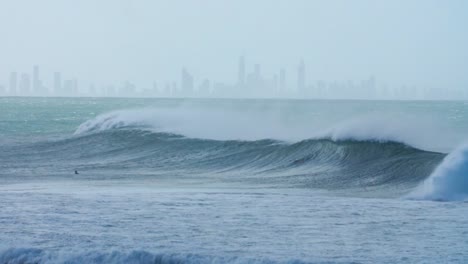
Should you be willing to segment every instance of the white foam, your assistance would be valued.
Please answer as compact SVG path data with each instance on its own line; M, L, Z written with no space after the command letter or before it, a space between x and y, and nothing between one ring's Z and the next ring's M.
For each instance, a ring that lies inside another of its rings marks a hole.
M148 264L194 263L196 264L205 263L231 263L235 264L246 263L259 264L278 263L264 258L245 258L233 256L207 256L195 254L162 253L154 254L146 251L136 250L128 252L113 251L109 252L91 251L77 252L73 253L67 252L53 252L30 248L12 248L5 250L0 250L0 263L18 264L31 263L36 263L40 264L44 263L61 264L65 263L69 264L92 263L98 264L102 263L119 264L135 263ZM284 263L303 263L294 259L289 261L284 261Z
M436 200L446 201L461 200L468 200L468 144L464 144L448 155L430 176L427 180L426 180L412 193L407 197L413 199Z
M313 123L300 123L283 116L279 116L272 112L262 113L251 111L224 109L177 108L169 109L165 108L151 109L139 109L116 111L100 115L80 125L75 132L76 135L86 133L118 128L137 126L157 132L163 132L174 133L194 138L221 140L249 140L272 139L291 141L295 141L307 138L318 128Z
M228 109L211 109L180 107L178 108L159 108L126 110L116 111L100 115L80 125L76 131L75 135L97 131L126 127L137 126L157 132L166 132L180 134L188 137L219 140L247 140L274 139L288 141L296 141L313 138L330 138L334 140L359 140L392 141L401 142L422 149L448 152L460 142L460 137L451 130L435 120L425 117L407 117L400 115L388 113L377 113L361 115L344 114L338 118L328 116L326 112L320 113L294 113L284 114L272 111L252 111Z

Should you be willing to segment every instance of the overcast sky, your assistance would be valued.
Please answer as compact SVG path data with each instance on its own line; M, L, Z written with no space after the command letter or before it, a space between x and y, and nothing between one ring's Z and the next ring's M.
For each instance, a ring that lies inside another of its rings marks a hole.
M261 64L263 74L271 74L282 66L287 68L291 83L300 58L305 58L308 80L360 80L373 74L380 80L387 82L439 86L468 86L468 1L460 0L435 1L431 0L355 0L351 1L325 0L321 1L305 0L165 0L0 0L0 82L5 83L11 70L30 72L33 64L41 65L42 77L46 83L51 81L53 71L61 70L65 77L76 76L81 79L101 83L118 82L129 79L142 84L179 78L181 66L186 66L196 79L208 77L214 80L232 82L236 79L238 56L245 55L249 71L255 62Z

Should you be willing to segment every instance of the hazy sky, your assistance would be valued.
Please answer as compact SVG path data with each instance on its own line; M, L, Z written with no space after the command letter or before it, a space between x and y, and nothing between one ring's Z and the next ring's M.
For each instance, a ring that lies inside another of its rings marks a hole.
M380 80L397 83L439 86L443 84L468 87L468 1L462 0L433 1L429 0L355 0L351 1L327 0L320 1L306 0L165 0L0 0L0 82L5 83L11 70L30 71L34 63L42 67L42 77L47 84L51 82L53 71L61 70L65 78L74 76L99 83L118 82L129 79L140 85L156 80L164 81L179 78L181 66L185 65L197 80L206 77L216 80L233 82L237 75L238 55L245 55L249 71L255 62L262 64L262 73L271 74L282 66L288 70L288 82L295 82L295 69L300 58L305 58L308 80L360 80L373 74Z

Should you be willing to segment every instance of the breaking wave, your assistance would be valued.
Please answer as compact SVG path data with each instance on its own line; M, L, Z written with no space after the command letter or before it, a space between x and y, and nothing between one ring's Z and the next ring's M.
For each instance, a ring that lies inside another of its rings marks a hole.
M464 200L468 199L468 145L463 145L448 155L429 177L414 192L409 195L410 198L446 201L455 200Z
M183 108L163 109L140 109L115 111L98 116L81 124L75 131L75 135L81 135L94 132L100 132L112 129L138 129L155 132L173 133L192 138L220 140L245 140L252 141L266 139L272 139L290 142L295 142L308 139L320 139L327 138L337 141L343 140L376 141L385 142L390 141L403 143L417 148L435 151L442 151L447 150L447 145L454 146L459 142L451 142L450 138L457 138L454 136L441 138L440 134L447 134L447 130L442 128L431 120L420 117L416 118L401 116L387 116L381 113L365 115L343 120L333 120L323 117L302 120L289 117L282 117L277 113L250 111L243 112L238 110L234 111L227 109L222 111L192 108L188 109Z
M45 141L16 148L6 149L0 157L11 164L10 170L17 171L29 166L35 170L54 168L53 174L62 175L69 172L71 166L96 177L106 172L116 175L136 175L156 178L169 175L176 179L186 179L200 184L217 182L265 186L276 188L316 188L356 194L367 193L372 196L385 196L398 197L409 194L411 198L443 200L465 199L467 192L468 151L466 147L458 149L449 155L421 146L430 140L429 133L416 133L407 126L397 125L396 120L379 118L364 118L351 120L319 129L305 126L300 129L280 122L229 113L208 113L194 110L190 113L173 110L146 110L118 111L104 114L83 123L76 129L74 136L54 141ZM21 163L15 153L21 153Z

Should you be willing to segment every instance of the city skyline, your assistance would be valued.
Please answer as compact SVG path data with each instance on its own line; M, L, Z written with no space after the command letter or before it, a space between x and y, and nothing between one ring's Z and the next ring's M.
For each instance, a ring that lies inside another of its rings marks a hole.
M453 100L468 99L468 89L438 89L429 87L407 86L403 84L396 86L390 86L383 82L379 82L375 76L370 73L367 79L342 81L321 79L308 74L305 61L300 59L295 69L288 69L282 67L273 73L263 73L261 64L257 63L248 64L245 56L238 57L237 78L235 82L229 83L209 78L194 76L187 67L181 67L179 80L156 80L145 86L137 86L130 80L123 80L118 82L100 85L87 81L82 82L79 78L64 74L60 71L41 73L40 65L33 65L31 72L23 72L11 71L7 82L0 82L0 96L41 96L64 97L166 97L225 98L278 98L301 99L331 99L426 100L440 99Z
M466 32L468 2L459 0L449 1L425 0L406 1L402 0L376 2L371 0L344 1L340 0L322 1L295 0L291 1L246 0L232 1L154 1L104 0L60 1L55 0L33 1L6 1L0 9L0 34L2 38L0 53L0 81L7 87L9 71L28 72L33 82L31 67L35 64L40 66L44 83L51 89L50 78L44 74L61 71L64 79L78 78L80 88L87 88L93 82L97 88L113 84L117 86L129 79L138 89L150 89L155 79L161 87L176 80L180 86L181 71L184 66L198 84L205 78L233 86L237 81L238 55L246 56L246 74L255 70L255 64L261 64L261 73L266 76L277 74L280 80L280 69L285 67L288 86L297 87L297 68L302 58L306 65L306 82L312 86L317 81L346 83L349 79L356 84L374 75L379 83L387 85L391 89L400 89L404 86L420 89L439 89L439 93L445 96L445 90L464 89L468 86L468 36Z

